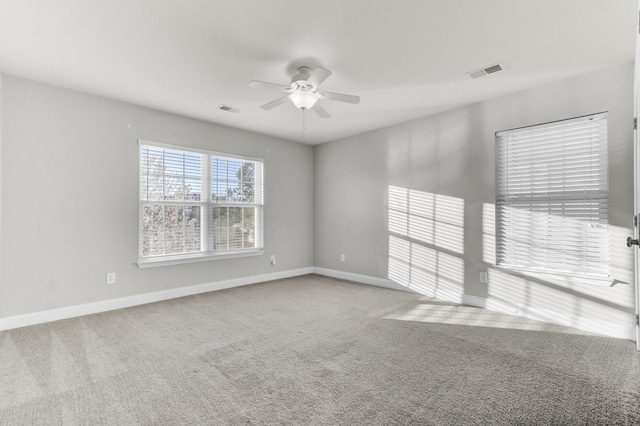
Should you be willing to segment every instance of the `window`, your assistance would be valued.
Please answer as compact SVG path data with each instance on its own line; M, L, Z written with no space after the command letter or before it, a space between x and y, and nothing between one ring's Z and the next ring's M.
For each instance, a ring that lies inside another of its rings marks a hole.
M158 263L173 263L189 260L201 260L217 257L257 254L262 252L263 180L263 160L216 153L144 141L140 141L140 208L139 265Z
M514 270L598 279L609 277L608 177L607 164L607 112L594 115L496 133L496 250L497 266Z

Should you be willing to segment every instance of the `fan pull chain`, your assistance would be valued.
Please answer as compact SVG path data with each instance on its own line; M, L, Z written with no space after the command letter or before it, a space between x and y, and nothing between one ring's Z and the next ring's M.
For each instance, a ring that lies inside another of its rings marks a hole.
M309 135L307 131L306 120L306 112L307 108L302 108L303 116L303 138L309 138Z

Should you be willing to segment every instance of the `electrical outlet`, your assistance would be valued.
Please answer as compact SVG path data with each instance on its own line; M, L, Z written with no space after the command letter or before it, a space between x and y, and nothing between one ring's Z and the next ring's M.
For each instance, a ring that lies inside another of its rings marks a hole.
M275 255L271 255L270 260L270 264L273 266L277 265L276 264L276 257Z
M341 254L340 256L340 260L341 262L345 262L346 261L346 257L345 254Z
M115 284L116 282L116 273L114 272L110 273L107 273L106 276L106 284Z
M488 273L485 271L481 272L479 272L479 279L480 283L488 283Z

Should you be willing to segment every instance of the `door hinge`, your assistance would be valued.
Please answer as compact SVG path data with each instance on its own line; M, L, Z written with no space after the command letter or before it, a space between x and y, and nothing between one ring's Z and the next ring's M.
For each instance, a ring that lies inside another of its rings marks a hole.
M638 225L638 216L636 215L634 215L634 227L637 227Z
M634 127L633 127L635 131L637 128L637 118L634 118Z
M635 318L636 324L636 326L640 326L640 315L638 314L637 313Z

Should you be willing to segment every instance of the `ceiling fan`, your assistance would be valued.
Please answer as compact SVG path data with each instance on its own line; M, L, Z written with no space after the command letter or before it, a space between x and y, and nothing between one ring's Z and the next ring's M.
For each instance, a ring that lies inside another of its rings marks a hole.
M302 66L297 69L297 74L292 77L290 85L283 85L254 80L249 83L249 86L255 88L261 88L283 92L288 94L261 106L262 109L269 110L290 101L298 108L304 111L312 109L322 118L327 119L331 117L325 109L317 103L318 100L324 99L355 104L360 103L360 97L358 96L322 91L318 91L319 85L327 79L333 73L326 69L319 66L312 71L308 66Z

